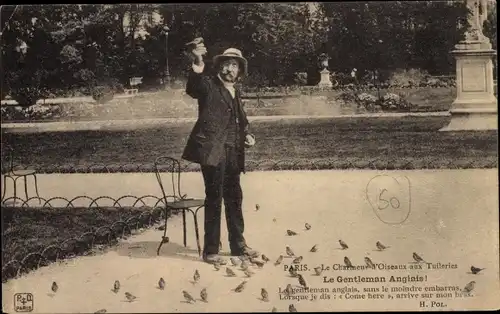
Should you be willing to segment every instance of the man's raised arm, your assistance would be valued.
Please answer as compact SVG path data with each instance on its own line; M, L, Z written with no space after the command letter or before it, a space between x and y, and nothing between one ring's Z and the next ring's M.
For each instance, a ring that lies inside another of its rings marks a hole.
M202 39L201 42L195 43L196 47L191 51L191 56L193 60L192 69L189 74L187 83L186 88L186 93L190 96L196 99L202 98L208 92L209 88L209 83L205 74L204 76L205 64L203 61L203 56L207 51L204 45Z

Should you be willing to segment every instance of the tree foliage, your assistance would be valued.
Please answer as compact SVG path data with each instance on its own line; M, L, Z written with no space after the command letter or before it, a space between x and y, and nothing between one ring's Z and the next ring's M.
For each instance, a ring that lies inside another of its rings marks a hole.
M114 90L126 87L131 76L142 76L144 84L153 85L166 75L167 61L169 73L173 78L184 78L189 65L185 57L185 43L197 36L203 36L208 49L207 63L210 67L210 59L229 47L238 47L249 61L249 74L245 83L258 86L292 84L295 72L308 72L312 84L318 72L318 56L325 51L330 57L330 71L349 73L353 67L362 73L377 70L390 71L401 68L420 68L434 74L453 73L454 61L449 52L463 36L466 14L465 1L396 1L389 4L382 2L316 2L316 9L311 11L311 3L180 4L60 5L3 6L1 11L2 43L2 94L8 92L23 105L28 105L50 93L57 95L70 90L78 89L89 94L98 87L107 86ZM496 2L485 25L485 32L496 48ZM162 19L156 22L152 18L156 11ZM145 31L143 36L137 36L139 30Z

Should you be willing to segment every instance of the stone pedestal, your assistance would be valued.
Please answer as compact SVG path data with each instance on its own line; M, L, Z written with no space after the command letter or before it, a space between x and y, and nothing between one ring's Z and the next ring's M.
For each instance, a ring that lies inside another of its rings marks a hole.
M320 73L321 74L321 78L320 81L317 86L324 87L332 87L333 85L330 79L330 73L327 69L323 69Z
M497 54L487 42L476 42L466 42L456 45L457 50L451 52L456 57L456 74L457 96L450 111L452 118L448 126L444 127L439 131L481 130L497 130L497 100L494 95L493 68L492 58Z

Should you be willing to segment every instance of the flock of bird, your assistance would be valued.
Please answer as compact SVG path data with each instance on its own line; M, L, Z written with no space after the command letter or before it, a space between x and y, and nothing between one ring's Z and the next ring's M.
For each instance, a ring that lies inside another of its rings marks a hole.
M245 275L247 279L255 275L250 266L255 266L260 269L271 260L263 253L260 259L249 257L231 257L229 260L232 267L238 267ZM300 264L303 260L303 256L297 256L290 246L286 246L285 251L286 255L280 255L273 264L276 266L281 265L285 258L293 258L292 264ZM289 273L291 277L297 278L299 286L307 289L308 285L303 275L299 273L294 267L289 267ZM186 303L195 303L196 299L187 290L182 290L182 295ZM248 280L244 280L232 290L237 293L241 293L245 288ZM200 300L203 302L208 302L208 292L206 287L200 290ZM261 296L260 300L264 302L269 302L269 293L265 288L261 288ZM474 289L476 282L471 280L464 288L462 292L469 293ZM375 244L378 251L383 251L391 247L383 244L378 240ZM368 268L375 269L376 265L369 257L365 257L364 260ZM138 298L129 292L124 292L124 295L128 302L133 302ZM199 283L201 277L200 272L196 269L193 275L193 284ZM228 277L237 277L235 271L226 265L225 272ZM158 279L157 289L165 290L166 282L162 277ZM111 291L116 294L120 291L121 285L119 280L116 280ZM283 291L285 295L289 296L293 294L293 286L289 283ZM412 256L416 263L425 263L424 259L418 254L415 251ZM470 267L470 273L476 275L486 268ZM349 247L347 243L342 240L338 240L341 250L347 250ZM349 258L345 256L344 261L345 267L354 267ZM214 263L213 266L217 272L227 263ZM320 276L322 272L322 266L313 268L316 276ZM52 292L55 294L59 288L56 282L54 281L51 288ZM298 312L294 304L290 304L288 308L289 312ZM295 236L299 234L292 230L287 230L287 236ZM318 251L318 245L316 244L308 251L313 253ZM307 223L304 224L306 231L311 229L311 225ZM94 313L107 313L106 309L100 309ZM271 312L277 312L277 308L273 307ZM256 205L256 210L259 210L259 205Z

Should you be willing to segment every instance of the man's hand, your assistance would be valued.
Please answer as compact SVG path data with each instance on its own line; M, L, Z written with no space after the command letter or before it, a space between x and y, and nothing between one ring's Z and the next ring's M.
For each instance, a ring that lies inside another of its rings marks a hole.
M254 146L256 142L255 140L255 136L251 134L247 134L245 140L245 147L248 148Z
M207 52L207 50L203 42L203 38L199 37L192 41L186 44L186 45L190 46L194 46L193 47L191 51L191 57L196 65L201 65L203 62L203 57Z

